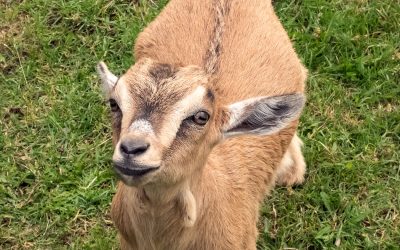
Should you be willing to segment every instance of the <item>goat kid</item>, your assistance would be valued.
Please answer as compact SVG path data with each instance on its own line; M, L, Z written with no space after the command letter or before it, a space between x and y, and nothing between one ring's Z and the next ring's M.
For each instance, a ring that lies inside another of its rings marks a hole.
M114 168L121 180L112 203L112 218L120 234L121 249L256 249L258 211L264 197L275 184L288 185L304 182L305 165L301 150L301 140L295 135L298 119L305 102L304 87L306 72L293 49L291 43L277 17L269 0L171 0L161 13L138 37L135 47L136 63L122 76L118 77L111 73L103 62L99 63L98 69L113 115Z

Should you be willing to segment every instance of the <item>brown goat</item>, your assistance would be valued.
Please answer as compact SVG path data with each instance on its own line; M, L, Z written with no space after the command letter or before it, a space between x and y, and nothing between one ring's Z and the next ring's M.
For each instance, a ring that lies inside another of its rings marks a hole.
M270 0L171 0L162 12L138 37L135 47L136 62L120 79L112 74L104 63L98 64L98 71L103 82L113 115L114 169L121 179L112 204L112 218L119 231L121 249L256 249L258 211L264 197L275 184L290 185L303 182L305 165L301 150L301 141L295 134L299 116L304 105L304 86L306 71L299 60L287 35L274 12Z

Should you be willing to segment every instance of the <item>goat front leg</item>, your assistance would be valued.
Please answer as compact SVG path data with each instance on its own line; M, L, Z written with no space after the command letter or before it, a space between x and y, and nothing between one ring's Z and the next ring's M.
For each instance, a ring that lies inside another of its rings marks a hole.
M301 149L303 143L299 137L295 134L277 170L277 175L276 184L284 186L291 186L301 184L304 182L304 177L306 169L306 165Z

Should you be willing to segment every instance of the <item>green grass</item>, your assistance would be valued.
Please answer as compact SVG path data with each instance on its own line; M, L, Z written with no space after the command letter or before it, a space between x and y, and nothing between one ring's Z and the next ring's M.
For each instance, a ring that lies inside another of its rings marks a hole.
M159 2L145 1L134 5L131 0L119 1L93 0L82 1L18 0L20 1L0 1L0 249L56 249L63 248L86 249L106 249L117 248L116 232L110 220L109 211L116 181L110 167L111 151L110 124L94 68L97 61L103 58L116 73L121 73L133 63L132 51L133 41L142 28L157 15L166 1ZM301 122L300 135L305 141L304 153L308 164L307 180L303 186L292 189L277 188L265 202L260 223L259 249L297 248L302 249L400 249L400 34L400 0L367 1L279 0L276 4L277 12L294 43L297 51L309 70L308 91L308 104Z

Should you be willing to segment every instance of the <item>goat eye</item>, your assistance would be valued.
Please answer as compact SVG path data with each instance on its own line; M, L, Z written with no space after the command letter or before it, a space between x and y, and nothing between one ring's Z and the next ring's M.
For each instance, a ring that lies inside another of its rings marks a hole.
M209 117L210 117L208 113L203 111L200 111L198 112L194 115L192 119L193 121L194 122L199 125L205 125L209 119Z
M120 109L117 103L114 99L110 99L109 102L110 107L112 112L116 112L120 110Z

